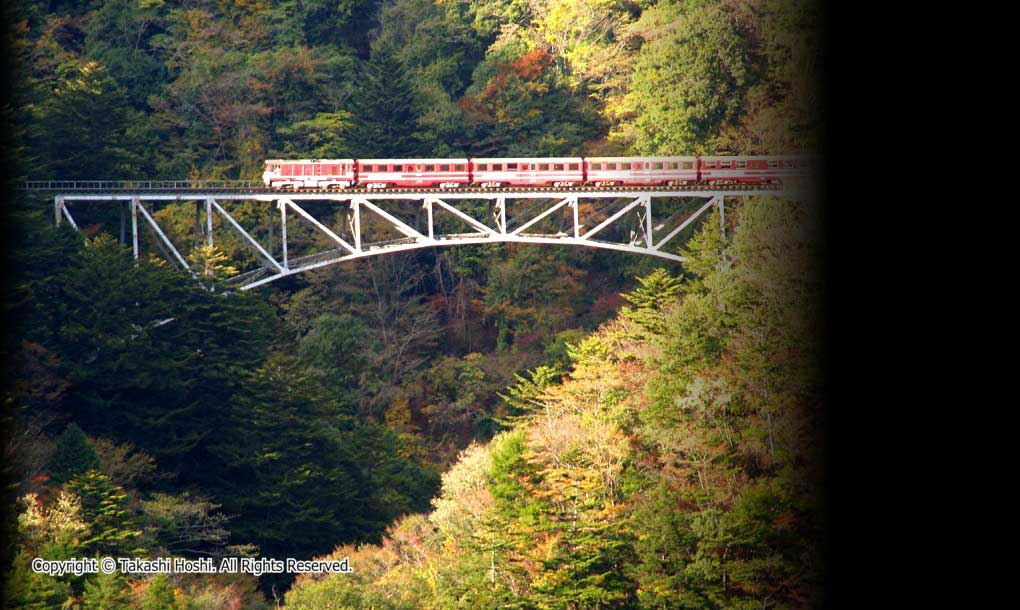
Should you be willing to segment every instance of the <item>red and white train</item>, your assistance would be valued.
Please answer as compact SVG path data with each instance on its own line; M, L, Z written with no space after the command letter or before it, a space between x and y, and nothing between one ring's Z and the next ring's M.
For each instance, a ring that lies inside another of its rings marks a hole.
M554 187L591 186L661 186L706 183L771 183L795 176L805 176L811 170L808 158L793 156L689 156L685 157L608 157L392 159L344 159L266 160L263 180L269 188L316 189L342 189L360 187L369 189L438 187L451 189L470 186L486 188L550 186Z

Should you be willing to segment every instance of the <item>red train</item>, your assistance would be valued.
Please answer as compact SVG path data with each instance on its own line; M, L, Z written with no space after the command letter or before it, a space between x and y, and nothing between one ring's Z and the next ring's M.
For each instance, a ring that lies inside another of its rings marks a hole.
M448 159L350 159L266 160L263 181L270 188L317 189L344 189L354 186L372 189L425 187L454 188L473 186L488 188L532 186L568 187L585 185L602 186L653 186L704 183L760 183L779 182L791 176L805 176L810 168L807 158L791 156L691 156L679 157L452 158Z

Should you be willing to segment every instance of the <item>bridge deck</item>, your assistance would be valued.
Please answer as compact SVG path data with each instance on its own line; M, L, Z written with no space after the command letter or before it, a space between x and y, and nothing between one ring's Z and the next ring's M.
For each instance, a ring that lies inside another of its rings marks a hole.
M355 259L422 248L491 243L524 243L580 246L647 255L683 263L673 240L712 207L717 208L725 231L725 198L759 195L785 195L797 190L794 184L700 184L665 187L597 187L465 189L348 189L329 191L291 191L266 189L261 183L236 182L26 182L25 189L53 196L56 223L65 220L79 228L70 210L72 202L121 202L121 240L129 223L134 257L140 256L140 227L150 230L155 247L173 264L196 276L184 249L177 249L182 236L170 234L159 226L156 203L195 201L195 244L213 245L214 227L233 232L262 265L237 276L234 284L244 291L300 272ZM259 201L279 209L279 219L247 230L219 201ZM288 239L288 221L305 224L324 242L310 253L294 252ZM301 205L317 201L337 203L336 211L317 217ZM402 202L412 202L419 211L412 220ZM365 214L372 216L374 221L364 225ZM451 220L461 228L451 232Z

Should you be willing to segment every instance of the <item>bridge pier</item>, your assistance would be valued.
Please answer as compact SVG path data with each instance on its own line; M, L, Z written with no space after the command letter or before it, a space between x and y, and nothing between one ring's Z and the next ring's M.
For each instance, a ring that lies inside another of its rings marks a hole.
M139 248L137 216L139 200L138 196L133 196L131 200L132 233L133 255L135 259L139 259Z

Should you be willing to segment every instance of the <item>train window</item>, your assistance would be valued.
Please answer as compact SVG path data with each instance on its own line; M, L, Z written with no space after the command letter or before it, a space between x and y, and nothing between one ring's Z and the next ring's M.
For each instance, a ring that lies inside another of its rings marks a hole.
M466 167L464 164L457 164L456 167L456 171L462 172L465 171Z
M431 172L435 171L435 165L433 164L426 164L425 169L426 172Z
M621 164L621 169L625 170L629 170L632 168L631 163L627 162Z
M516 171L518 168L518 164L516 163L507 163L506 167L507 171Z
M553 169L557 171L563 171L564 168L564 164L560 163L555 163L557 164L553 164Z
M742 169L746 167L746 162L744 161L735 161L734 163L736 168L740 168Z
M549 164L547 163L543 163L539 164L539 170L541 171L545 171L549 170Z
M489 167L489 164L487 164L481 163L483 164L478 164L478 169L481 171L488 171Z
M440 171L444 172L449 171L450 167L448 164L441 164L440 167Z
M568 164L568 170L573 170L575 171L579 169L579 164L577 163L572 163Z
M660 170L663 169L663 163L661 162L653 162L652 165L652 169L656 170Z
M401 164L396 164L394 165L393 166L393 171L401 172L404 171L404 166Z
M615 163L607 163L606 165L608 170L616 170L617 168L617 164Z
M690 161L685 161L682 165L684 169L693 169L694 167L694 162Z
M497 163L492 165L492 170L495 171L501 171L503 170L503 166L501 163Z

